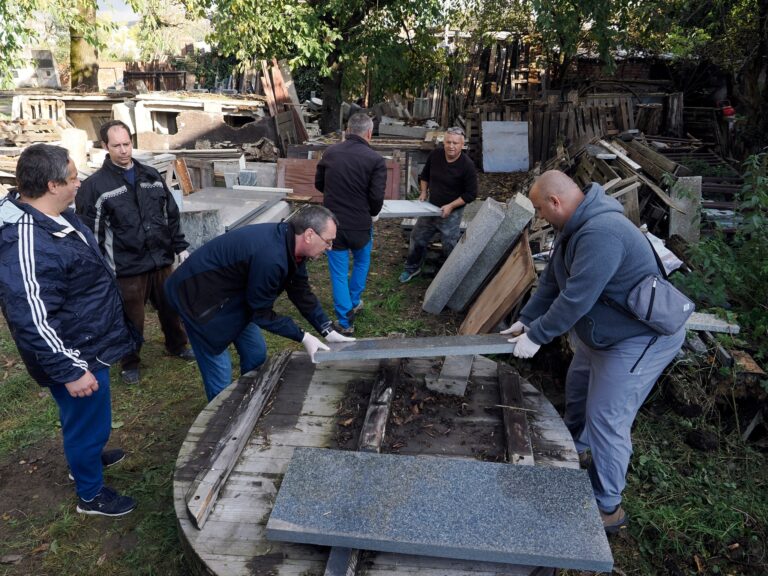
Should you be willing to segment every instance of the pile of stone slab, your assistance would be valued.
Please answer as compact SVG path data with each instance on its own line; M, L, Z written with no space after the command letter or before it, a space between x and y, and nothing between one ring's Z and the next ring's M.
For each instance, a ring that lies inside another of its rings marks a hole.
M466 229L460 241L445 262L426 291L422 308L428 313L439 314L445 307L458 312L468 311L467 317L460 330L460 334L476 334L490 332L520 302L534 282L535 276L526 230L534 215L533 205L525 195L517 194L505 204L489 198L484 201Z

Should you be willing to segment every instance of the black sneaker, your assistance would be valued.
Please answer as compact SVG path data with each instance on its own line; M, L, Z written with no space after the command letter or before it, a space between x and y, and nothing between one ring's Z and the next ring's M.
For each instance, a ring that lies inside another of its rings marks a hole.
M139 369L128 369L126 370L122 370L121 374L121 378L123 383L129 385L135 385L139 383L140 376L139 373Z
M102 466L105 468L109 468L117 464L123 460L126 455L123 449L118 448L116 449L106 450L102 452L101 457ZM70 470L68 477L70 481L74 481L74 478Z
M364 307L364 303L362 298L361 298L357 305L355 305L352 309L352 313L357 314L358 314L362 311Z
M100 515L114 517L118 517L128 514L136 508L137 502L131 497L119 495L116 491L106 486L104 486L99 494L90 501L86 501L81 498L78 499L77 512L92 515Z

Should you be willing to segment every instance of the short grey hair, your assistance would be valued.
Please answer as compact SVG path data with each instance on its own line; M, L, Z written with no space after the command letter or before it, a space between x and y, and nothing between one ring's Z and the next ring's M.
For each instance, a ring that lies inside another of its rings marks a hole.
M453 127L449 127L446 131L447 134L451 134L458 135L464 138L465 136L464 130L460 127L456 126L451 126Z
M347 125L347 129L348 133L360 136L364 136L368 131L373 129L373 121L365 112L359 112L352 115L349 119Z
M26 148L20 155L16 168L16 174L17 190L20 195L27 198L40 198L48 192L48 182L65 184L69 175L69 154L67 150L59 146L43 144L36 144Z
M323 234L328 226L329 221L333 221L338 227L338 219L331 211L323 206L317 205L311 205L305 207L296 213L290 220L297 235L301 234L308 229L312 229L319 234Z

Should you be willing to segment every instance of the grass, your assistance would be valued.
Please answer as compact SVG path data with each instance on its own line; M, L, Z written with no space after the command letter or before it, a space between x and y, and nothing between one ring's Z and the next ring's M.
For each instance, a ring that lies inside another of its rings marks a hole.
M164 356L162 338L153 313L148 316L141 385L124 387L113 370L113 433L110 445L124 447L130 455L124 463L106 472L109 483L140 500L138 510L119 521L75 514L72 485L67 483L54 401L27 377L4 325L0 327L0 495L14 494L17 499L0 498L0 557L15 554L24 556L19 564L0 564L0 576L135 575L181 576L190 573L179 544L172 498L172 478L176 456L190 425L206 402L196 366ZM725 431L713 426L713 411L694 419L681 417L670 411L656 395L638 417L633 437L635 448L624 503L632 519L628 533L611 541L618 573L637 575L674 574L768 574L765 545L768 513L768 466L765 455L742 443L736 430ZM410 336L454 333L461 317L447 313L437 317L424 314L419 307L430 280L420 277L403 286L397 281L405 251L399 234L385 227L377 242L364 310L356 321L356 336L379 336L398 331ZM708 453L693 450L682 441L690 429L705 426L719 430L719 449ZM324 259L310 264L310 279L328 314L333 314ZM270 353L286 348L300 350L302 345L265 333ZM19 462L42 456L45 463L28 476L19 474ZM294 317L298 316L291 304L282 297L275 308ZM17 487L6 486L9 471L14 481L26 483ZM697 373L704 380L714 375L702 370Z

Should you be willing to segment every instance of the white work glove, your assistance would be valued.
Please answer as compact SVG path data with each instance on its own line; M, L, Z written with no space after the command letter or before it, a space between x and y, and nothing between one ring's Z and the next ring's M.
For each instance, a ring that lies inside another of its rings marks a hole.
M187 250L183 250L183 251L177 254L176 257L176 264L179 265L183 263L190 255L190 254Z
M541 346L531 341L527 334L524 333L508 341L515 344L515 347L512 354L516 357L525 359L533 357L537 353Z
M380 214L378 214L376 215L371 217L372 223L376 223L379 219L380 218Z
M302 343L310 358L313 363L315 363L314 354L319 350L325 350L327 351L331 349L316 337L309 333L310 332L305 332L302 341Z
M325 335L325 340L329 343L336 343L351 342L357 339L353 337L348 337L341 334L334 330L332 330L326 337Z
M514 335L518 335L524 333L528 331L528 327L518 320L514 323L507 329L500 332L500 334L505 335L510 334Z

